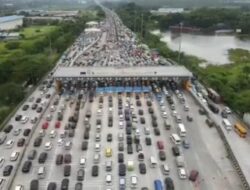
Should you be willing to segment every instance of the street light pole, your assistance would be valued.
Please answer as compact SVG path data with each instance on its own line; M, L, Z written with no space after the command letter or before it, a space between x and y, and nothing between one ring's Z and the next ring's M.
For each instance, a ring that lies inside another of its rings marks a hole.
M180 63L180 58L181 52L181 48L182 34L182 30L183 24L181 21L180 26L180 34L179 47L178 61L179 65Z

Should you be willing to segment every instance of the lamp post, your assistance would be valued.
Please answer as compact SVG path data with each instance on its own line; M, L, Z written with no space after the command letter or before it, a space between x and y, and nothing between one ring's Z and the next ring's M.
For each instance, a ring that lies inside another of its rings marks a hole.
M179 47L178 59L179 65L180 63L180 59L181 51L181 47L182 35L182 31L183 23L182 22L179 24L180 28L180 34Z

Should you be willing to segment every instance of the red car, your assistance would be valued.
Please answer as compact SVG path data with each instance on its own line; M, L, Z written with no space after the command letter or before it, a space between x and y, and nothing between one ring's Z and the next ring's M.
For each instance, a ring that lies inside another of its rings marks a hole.
M59 122L61 121L57 121L55 125L55 128L60 128L61 123Z
M160 150L164 149L164 145L162 141L157 141L157 145L159 150Z
M46 122L42 125L42 129L47 129L49 125L49 124L50 123Z

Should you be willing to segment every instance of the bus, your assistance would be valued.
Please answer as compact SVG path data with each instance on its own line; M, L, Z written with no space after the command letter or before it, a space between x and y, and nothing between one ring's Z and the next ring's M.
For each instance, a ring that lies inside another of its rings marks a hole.
M163 186L161 180L155 180L154 183L154 189L157 190L163 190Z
M186 135L186 131L185 127L183 123L179 123L178 126L178 132L180 137L185 137Z
M247 129L239 123L237 123L234 125L234 129L235 131L240 137L245 138L247 134Z

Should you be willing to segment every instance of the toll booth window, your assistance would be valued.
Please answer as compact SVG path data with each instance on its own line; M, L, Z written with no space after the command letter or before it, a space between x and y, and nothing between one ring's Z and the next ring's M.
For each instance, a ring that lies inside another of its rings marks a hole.
M80 72L80 75L86 75L86 72Z

